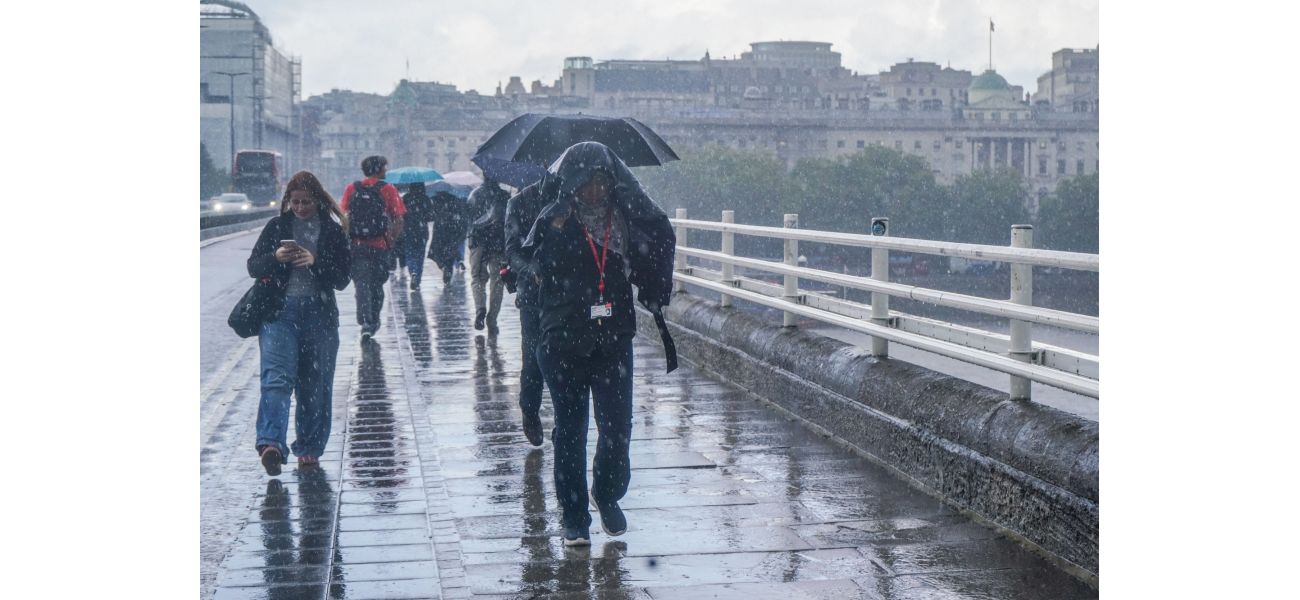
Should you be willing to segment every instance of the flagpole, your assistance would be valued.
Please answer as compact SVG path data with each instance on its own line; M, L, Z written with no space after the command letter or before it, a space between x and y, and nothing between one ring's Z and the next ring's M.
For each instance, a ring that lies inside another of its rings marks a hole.
M989 63L988 70L993 71L992 56L992 35L994 28L993 22L990 18L989 43Z

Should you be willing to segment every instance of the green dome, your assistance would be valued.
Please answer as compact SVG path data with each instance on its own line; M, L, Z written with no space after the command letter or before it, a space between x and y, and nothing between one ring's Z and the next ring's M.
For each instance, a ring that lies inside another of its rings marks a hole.
M1010 86L1006 80L995 72L991 70L988 70L973 79L969 89L974 90L1009 90Z

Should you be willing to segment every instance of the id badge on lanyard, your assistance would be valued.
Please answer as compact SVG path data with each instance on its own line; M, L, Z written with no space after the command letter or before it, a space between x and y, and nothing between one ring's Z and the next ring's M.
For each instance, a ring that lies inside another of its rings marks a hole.
M598 325L604 324L599 319L607 318L612 316L612 303L606 302L604 297L605 283L605 268L607 264L607 256L612 227L612 206L607 211L603 246L601 252L598 253L593 239L585 225L583 227L584 233L589 244L599 275L598 290L599 296L598 303L590 307L589 319L596 320Z

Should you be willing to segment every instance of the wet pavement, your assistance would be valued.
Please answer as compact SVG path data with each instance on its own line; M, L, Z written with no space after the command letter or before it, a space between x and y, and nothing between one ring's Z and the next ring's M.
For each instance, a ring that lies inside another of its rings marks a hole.
M420 292L407 293L404 279L390 282L383 326L373 344L359 344L351 288L338 296L343 322L336 375L333 435L319 469L286 468L281 477L266 477L252 449L257 398L256 351L205 333L204 345L222 343L221 372L204 374L201 440L201 596L215 599L624 598L886 598L1096 598L1097 592L1031 552L910 487L883 469L804 428L751 396L686 364L667 375L659 342L637 338L631 489L623 502L630 530L614 539L594 527L590 549L563 548L551 474L551 444L534 449L523 438L517 401L520 335L517 313L507 298L495 338L471 329L472 304L461 273L446 288L430 263ZM549 432L552 413L547 399L541 416Z

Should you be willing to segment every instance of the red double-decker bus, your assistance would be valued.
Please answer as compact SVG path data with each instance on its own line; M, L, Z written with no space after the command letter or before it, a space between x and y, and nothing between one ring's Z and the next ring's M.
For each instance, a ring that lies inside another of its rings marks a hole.
M236 153L232 176L234 191L244 193L257 206L265 206L273 204L278 201L281 188L282 161L280 153L270 150L254 149L250 150L241 150Z

